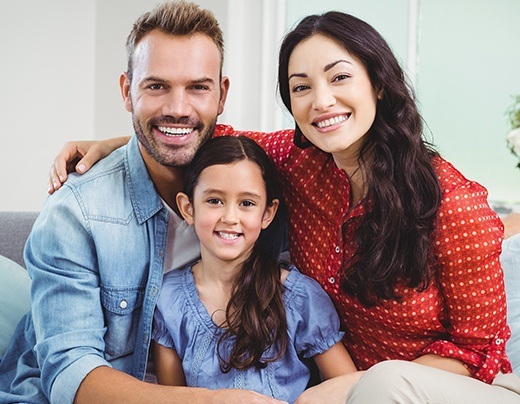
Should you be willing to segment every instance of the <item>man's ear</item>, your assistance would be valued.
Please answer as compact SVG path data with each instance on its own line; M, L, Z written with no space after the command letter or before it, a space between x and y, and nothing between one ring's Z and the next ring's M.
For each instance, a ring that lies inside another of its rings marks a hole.
M194 222L193 217L193 207L190 201L188 196L182 192L179 192L176 197L177 206L178 206L180 212L184 219L188 224L189 225L193 225Z
M227 76L223 76L221 80L220 87L220 97L218 111L218 115L220 115L224 112L224 108L230 84L229 78Z
M262 229L266 229L270 224L274 218L276 214L279 205L279 201L278 199L274 199L271 204L267 206L262 219Z
M130 96L130 87L131 85L127 72L123 72L120 76L119 82L121 94L124 102L125 108L128 112L132 112L132 104Z

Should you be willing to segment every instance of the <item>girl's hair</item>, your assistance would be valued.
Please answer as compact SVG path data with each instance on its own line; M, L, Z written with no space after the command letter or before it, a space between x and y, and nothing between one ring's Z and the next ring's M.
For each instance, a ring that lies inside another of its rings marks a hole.
M234 282L231 297L226 309L226 319L227 327L219 340L217 349L220 361L221 371L228 372L231 368L244 369L252 367L265 367L268 362L276 361L284 354L287 344L287 334L286 315L282 297L283 286L280 277L283 264L278 262L279 247L273 243L273 239L279 239L285 230L284 215L279 213L285 209L276 168L263 149L253 140L243 136L224 136L211 139L200 148L186 171L183 191L191 201L201 173L204 169L213 165L228 164L244 160L248 160L258 165L261 170L266 191L268 207L277 198L280 202L278 211L269 227L261 231L251 253L243 263ZM228 337L235 340L228 358L221 356L221 345Z
M385 40L372 26L357 18L341 12L328 12L321 15L312 15L305 18L284 38L279 55L278 88L284 104L291 111L290 92L288 80L288 65L291 54L295 47L304 40L316 34L321 34L337 42L366 67L373 88L383 96L377 101L376 115L372 126L365 136L358 160L365 174L367 192L364 202L367 212L355 234L358 250L342 268L342 288L346 293L357 296L365 305L374 304L377 299L399 299L394 287L403 280L408 286L422 290L428 286L434 277L434 266L433 237L436 215L442 197L441 190L432 160L438 154L431 145L423 139L422 119L417 109L413 93L405 79L403 71ZM301 147L303 137L300 129L296 124L295 143Z

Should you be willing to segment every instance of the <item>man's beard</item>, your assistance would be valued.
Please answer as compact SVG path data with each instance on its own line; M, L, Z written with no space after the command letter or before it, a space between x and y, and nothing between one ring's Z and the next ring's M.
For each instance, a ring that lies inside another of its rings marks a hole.
M168 116L159 117L151 119L147 126L147 130L145 131L140 121L136 119L134 114L132 114L133 127L138 139L149 155L162 165L167 167L176 168L182 168L189 164L200 147L213 136L217 120L217 116L208 126L204 126L200 121L194 122L184 118L177 120ZM157 142L153 134L154 128L167 125L177 124L189 126L198 131L197 141L186 145L174 146L166 146Z

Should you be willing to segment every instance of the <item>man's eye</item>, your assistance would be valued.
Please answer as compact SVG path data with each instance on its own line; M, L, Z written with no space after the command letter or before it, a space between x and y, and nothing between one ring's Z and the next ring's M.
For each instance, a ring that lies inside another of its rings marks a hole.
M196 84L198 85L193 85L192 88L193 90L202 91L207 91L208 89L209 88L205 85L204 85Z
M160 90L164 88L165 87L161 84L152 84L148 87L152 90Z

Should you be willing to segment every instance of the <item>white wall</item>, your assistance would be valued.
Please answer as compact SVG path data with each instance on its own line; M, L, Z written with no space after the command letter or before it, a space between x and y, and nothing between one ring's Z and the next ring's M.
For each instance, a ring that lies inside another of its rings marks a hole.
M72 137L91 137L93 132L94 74L95 2L87 0L53 0L49 1L29 0L8 1L0 0L0 124L2 132L2 144L0 148L0 210L39 210L45 198L47 186L47 175L53 158L64 142Z

